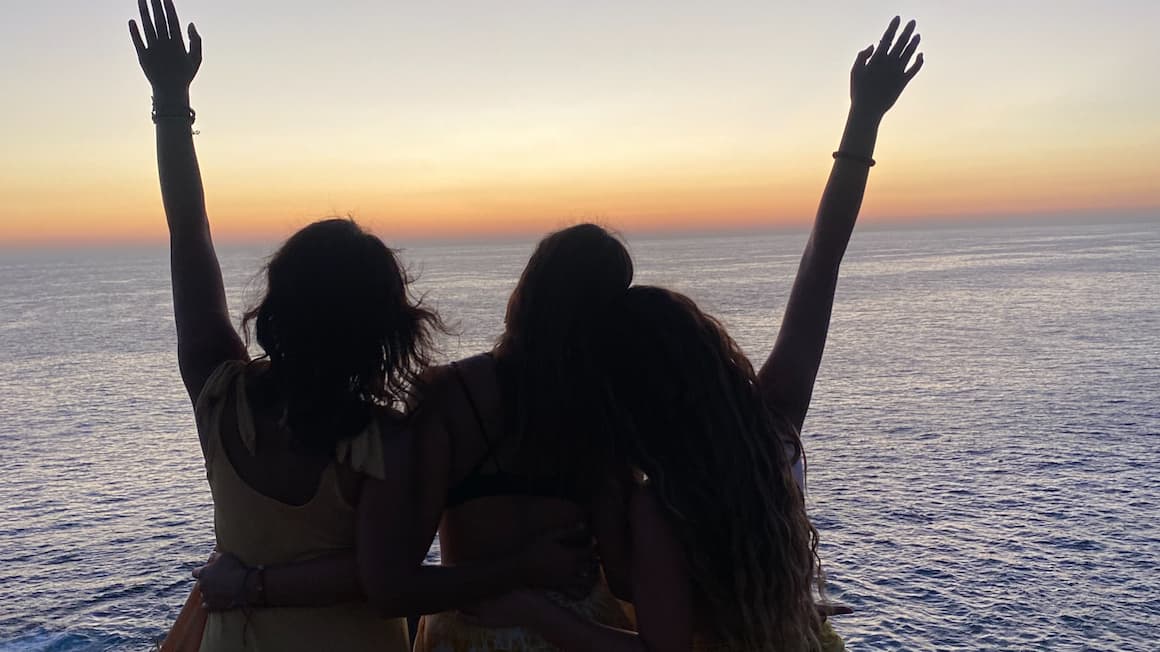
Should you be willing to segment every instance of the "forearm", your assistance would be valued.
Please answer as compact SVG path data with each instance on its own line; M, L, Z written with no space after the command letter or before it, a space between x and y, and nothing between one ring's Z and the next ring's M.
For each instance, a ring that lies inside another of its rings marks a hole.
M379 612L385 617L399 617L417 614L429 614L459 609L525 586L519 562L514 556L454 566L418 566L405 573L378 574L377 578L364 582L366 593Z
M175 242L191 237L195 239L208 238L209 227L206 211L203 184L193 139L192 119L188 117L190 102L188 90L183 92L159 93L153 98L156 115L156 138L158 167L163 203L171 238Z
M836 271L853 231L862 203L870 169L867 162L840 156L834 160L831 173L821 199L811 235L811 248L817 259L810 262L824 265ZM882 116L851 106L838 151L842 154L872 160Z
M247 597L250 602L257 601L269 606L320 606L365 601L366 597L359 579L357 559L352 552L323 557L303 562L269 567L260 574L251 571L247 576Z

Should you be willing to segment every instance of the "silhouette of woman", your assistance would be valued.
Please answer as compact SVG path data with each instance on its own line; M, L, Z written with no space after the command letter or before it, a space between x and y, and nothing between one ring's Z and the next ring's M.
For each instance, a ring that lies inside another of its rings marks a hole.
M214 503L217 544L248 570L230 589L230 600L254 608L209 614L200 649L353 650L407 650L409 643L403 616L424 606L409 602L418 593L452 607L524 586L552 587L572 582L591 565L586 550L555 543L562 533L524 540L518 548L452 568L415 570L406 585L370 584L387 609L377 611L365 601L354 563L354 549L376 551L407 537L378 527L381 503L408 505L413 501L405 483L392 477L391 450L407 450L414 437L397 410L413 392L430 358L432 332L441 328L437 316L409 297L407 277L394 254L383 242L348 219L323 220L303 228L284 243L266 266L266 291L259 305L244 317L264 355L253 360L230 320L221 272L210 232L192 128L195 118L188 91L202 61L202 40L191 24L187 51L173 0L152 1L152 19L145 0L139 0L142 25L130 20L130 32L141 65L152 87L161 191L170 234L172 278L180 371L192 402ZM305 592L282 592L279 576L265 574L265 566L312 558L340 559L352 572L313 578ZM220 599L217 593L206 592L206 602Z

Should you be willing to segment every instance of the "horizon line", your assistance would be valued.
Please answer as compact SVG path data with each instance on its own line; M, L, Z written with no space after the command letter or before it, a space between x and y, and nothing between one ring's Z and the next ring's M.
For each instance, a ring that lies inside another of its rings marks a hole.
M641 229L617 228L606 219L591 217L557 221L553 226L541 230L519 229L507 231L469 231L457 234L446 234L435 231L427 234L409 234L396 237L389 244L395 247L484 242L513 243L537 239L548 233L576 224L592 222L626 238L702 237L706 236L808 231L814 220L786 221L773 223L727 222L714 226L677 224ZM1074 224L1078 223L1160 221L1160 205L1136 207L1088 208L1052 212L1026 211L982 213L875 216L859 218L860 230L891 229L941 229L982 225L1001 225L1022 226L1039 223ZM60 238L29 238L0 243L0 252L24 249L48 250L53 249L103 249L153 247L166 245L168 237L151 235L143 238L78 239ZM293 231L282 234L257 234L214 236L215 247L269 246L285 240ZM302 222L302 227L318 220L349 217L380 237L382 228L373 218L336 214Z

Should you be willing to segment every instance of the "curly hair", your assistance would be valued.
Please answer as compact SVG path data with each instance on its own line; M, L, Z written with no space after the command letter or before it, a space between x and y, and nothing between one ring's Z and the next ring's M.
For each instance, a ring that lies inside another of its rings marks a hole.
M751 364L718 321L700 311L691 299L661 288L637 286L627 291L590 329L586 347L602 395L592 399L606 427L616 433L616 456L639 468L685 550L696 595L717 640L741 650L807 650L817 648L820 619L815 606L824 589L816 530L807 517L803 495L792 475L792 461L802 450L798 431L766 404Z
M392 249L350 219L335 218L316 222L298 231L274 254L265 268L266 290L259 304L244 315L243 328L249 343L250 330L270 363L270 375L284 410L283 417L297 443L317 452L332 452L337 443L363 430L380 407L401 407L414 392L421 372L431 362L434 332L445 330L439 316L408 293L409 278Z

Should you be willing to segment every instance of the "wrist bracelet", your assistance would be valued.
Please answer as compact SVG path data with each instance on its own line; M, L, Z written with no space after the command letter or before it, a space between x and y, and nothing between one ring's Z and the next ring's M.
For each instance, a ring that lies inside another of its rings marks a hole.
M862 163L869 167L873 167L876 165L876 161L870 157L853 154L839 150L833 153L833 157L835 160L844 159Z
M162 119L172 119L187 120L191 126L196 123L196 111L189 106L159 107L155 101L151 114L152 120L155 124Z
M247 566L244 573L242 583L238 595L235 599L235 607L245 608L249 605L248 596L248 592L250 575L255 570L251 567Z
M267 602L266 593L265 570L266 570L264 565L259 565L256 567L257 579L256 595L255 604L258 606L266 606Z
M191 107L182 113L167 113L159 112L156 108L152 112L151 117L154 124L158 124L159 120L168 119L187 121L192 126L196 121L196 113Z

